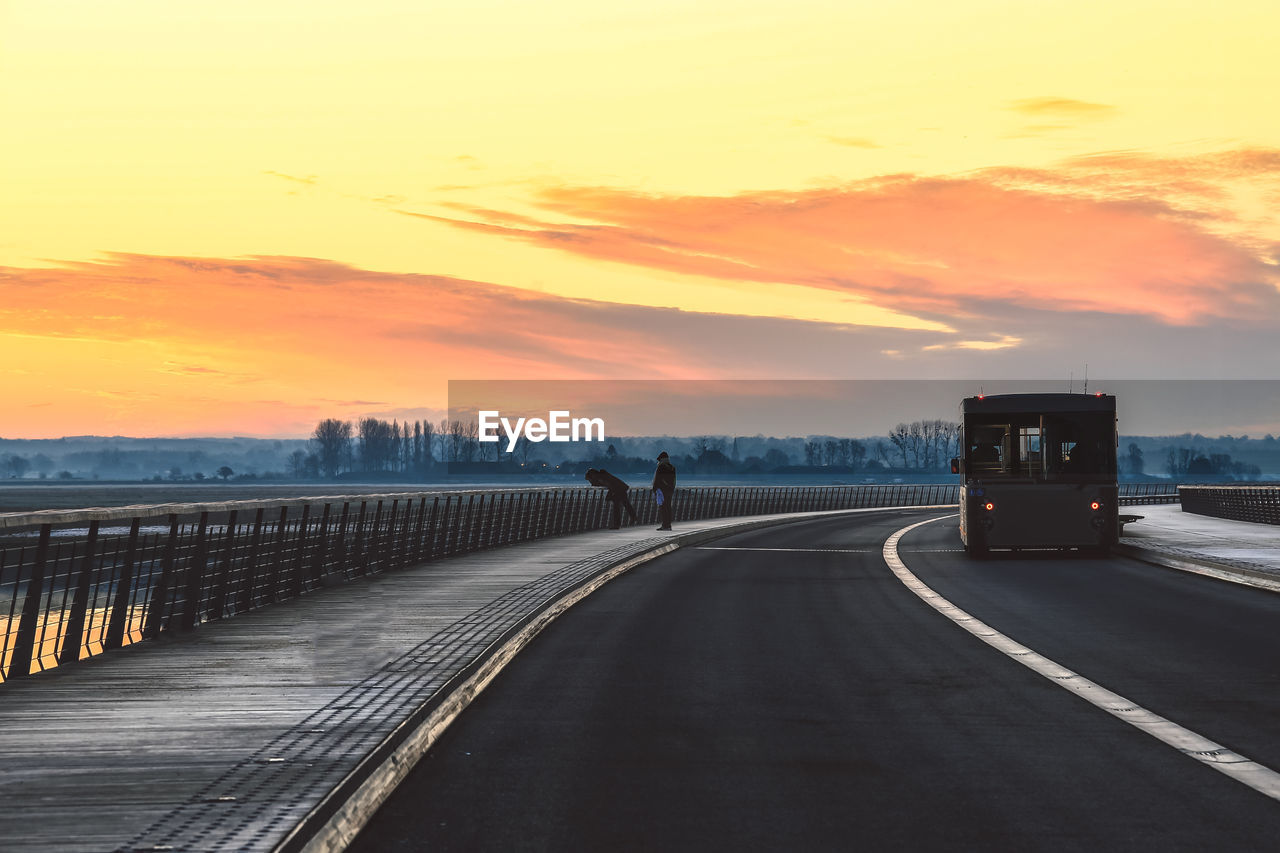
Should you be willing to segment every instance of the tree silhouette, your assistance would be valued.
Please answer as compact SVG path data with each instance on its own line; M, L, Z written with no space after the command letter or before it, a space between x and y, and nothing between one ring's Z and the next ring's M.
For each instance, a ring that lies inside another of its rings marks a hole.
M336 419L324 419L317 425L311 440L319 461L320 467L326 477L333 478L337 476L343 464L349 457L352 432L352 425L348 422Z

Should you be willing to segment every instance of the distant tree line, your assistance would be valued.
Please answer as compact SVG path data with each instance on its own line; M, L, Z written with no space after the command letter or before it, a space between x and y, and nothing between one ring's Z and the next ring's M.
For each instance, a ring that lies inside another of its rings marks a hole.
M353 421L326 418L318 423L311 437L308 451L295 450L289 459L289 473L297 478L356 476L394 476L412 480L428 478L440 465L449 465L452 472L489 470L508 473L548 470L552 464L534 454L552 452L548 446L518 438L508 453L506 437L497 442L479 442L478 423L456 419L401 421L368 417ZM738 437L708 435L667 441L674 460L685 474L797 473L816 468L874 472L886 470L943 471L950 457L958 453L959 424L939 420L924 420L895 426L887 439L862 440L823 436L811 437L802 443L802 459L776 446L755 454L740 455ZM570 472L609 465L619 471L636 471L652 467L652 457L622 454L614 443L604 453L573 460L557 459L559 469ZM757 438L746 440L756 449L775 439Z
M1205 454L1194 449L1183 447L1170 447L1167 452L1165 460L1165 467L1170 476L1175 479L1194 477L1206 477L1224 479L1256 479L1262 474L1259 466L1233 460L1229 454L1221 453L1213 453Z
M310 452L296 451L290 458L291 472L300 477L319 476L334 478L344 474L397 475L415 479L428 476L439 463L497 462L506 449L506 441L480 442L477 422L445 418L437 423L427 420L399 422L367 417L353 422L331 419L322 420L312 433ZM508 459L528 462L529 457L528 442L518 442Z
M902 468L930 471L948 469L950 458L960 455L960 423L940 420L913 421L909 424L899 423L889 433L888 438L896 453Z

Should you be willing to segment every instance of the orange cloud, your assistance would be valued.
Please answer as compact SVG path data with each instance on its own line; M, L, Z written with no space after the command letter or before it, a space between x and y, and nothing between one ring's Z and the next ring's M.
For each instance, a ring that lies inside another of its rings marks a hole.
M6 366L4 434L30 436L114 432L129 434L306 434L320 417L402 413L444 406L446 380L485 378L597 378L642 376L667 379L786 375L796 367L780 355L813 324L764 318L734 318L555 297L497 285L438 276L381 273L316 259L279 257L236 259L111 255L105 261L45 269L0 268L0 358ZM755 337L774 338L776 346L745 354L737 342ZM870 330L869 339L880 341L894 330ZM831 327L829 334L848 334L848 327Z
M956 318L956 331L909 330L694 312L554 297L486 283L436 276L374 272L318 259L277 257L230 259L115 255L97 263L77 263L54 269L0 269L0 352L6 403L0 428L5 436L48 437L70 434L305 436L324 417L439 417L449 379L692 379L893 378L1063 375L1086 359L1097 376L1274 376L1280 369L1280 351L1274 347L1277 311L1256 328L1224 323L1177 327L1139 316L1027 308L971 291L961 301L941 289L925 299L963 305L969 316ZM689 246L672 240L640 246L678 258ZM610 246L628 247L616 233ZM742 227L725 228L725 240ZM739 211L751 226L752 212Z
M751 193L728 197L653 196L611 189L566 187L544 191L540 204L569 221L540 221L477 209L452 224L595 258L734 281L778 282L850 292L881 306L947 320L977 316L975 305L1002 304L1026 309L1105 312L1149 317L1182 326L1222 321L1248 324L1280 314L1277 268L1248 236L1233 240L1214 229L1229 216L1204 205L1223 175L1265 170L1280 174L1276 152L1241 152L1232 156L1177 163L1132 155L1112 155L1087 164L1075 160L1057 171L996 170L958 178L890 176L822 190ZM1150 189L1174 183L1184 192L1175 205ZM1104 177L1113 166L1123 174L1110 182Z

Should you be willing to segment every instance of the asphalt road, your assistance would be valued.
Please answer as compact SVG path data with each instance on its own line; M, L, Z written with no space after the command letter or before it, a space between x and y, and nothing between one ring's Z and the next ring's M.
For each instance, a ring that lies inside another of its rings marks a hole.
M974 638L918 599L886 567L880 548L890 533L931 514L898 512L796 524L731 537L651 561L606 586L549 627L459 718L359 837L351 850L717 850L980 849L1272 850L1280 836L1280 804L1092 706ZM1275 770L1280 767L1280 596L1120 559L1006 558L974 563L961 554L952 521L939 521L904 536L900 556L923 581L989 625L1117 693Z

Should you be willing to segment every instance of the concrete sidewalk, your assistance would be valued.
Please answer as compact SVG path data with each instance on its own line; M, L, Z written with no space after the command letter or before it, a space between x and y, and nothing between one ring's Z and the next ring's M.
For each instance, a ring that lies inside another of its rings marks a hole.
M391 785L509 658L562 609L613 575L657 555L730 532L796 519L873 511L848 510L680 523L675 533L657 533L649 525L541 540L424 564L314 593L214 623L0 685L0 847L7 851L75 851L340 849L378 802L379 788Z
M1280 592L1280 526L1216 518L1183 511L1178 504L1122 506L1122 513L1143 516L1142 520L1125 525L1118 552L1151 563Z

